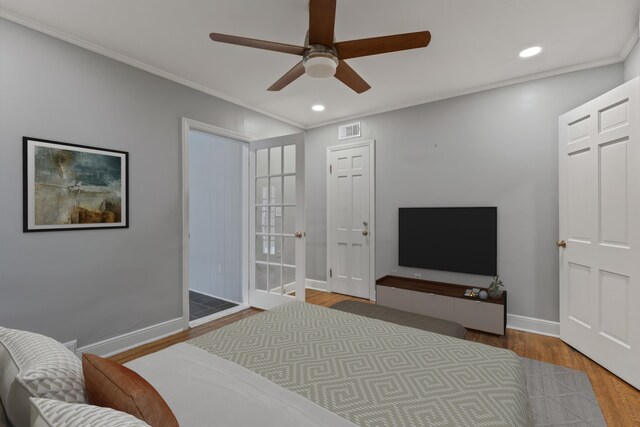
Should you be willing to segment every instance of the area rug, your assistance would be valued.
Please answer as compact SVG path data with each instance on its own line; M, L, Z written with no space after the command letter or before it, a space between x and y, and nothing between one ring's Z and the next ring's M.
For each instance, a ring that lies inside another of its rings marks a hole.
M584 427L607 427L589 379L586 373L571 369L522 357L522 361L526 368L528 393L534 420L534 426L539 427Z
M552 364L521 357L526 368L528 392L534 420L534 427L607 427L588 377L584 372L558 366ZM460 338L464 337L466 330L460 325L456 323L373 304L369 304L357 301L342 301L334 304L331 308L415 328Z

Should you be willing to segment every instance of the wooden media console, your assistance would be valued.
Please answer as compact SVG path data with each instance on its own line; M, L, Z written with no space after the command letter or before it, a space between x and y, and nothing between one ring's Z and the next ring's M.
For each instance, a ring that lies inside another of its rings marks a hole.
M500 299L489 299L482 300L477 297L473 298L464 296L465 290L476 287L393 276L385 276L377 281L377 304L459 323L468 328L488 332L499 335L504 335L506 327L507 299L507 292L505 291Z

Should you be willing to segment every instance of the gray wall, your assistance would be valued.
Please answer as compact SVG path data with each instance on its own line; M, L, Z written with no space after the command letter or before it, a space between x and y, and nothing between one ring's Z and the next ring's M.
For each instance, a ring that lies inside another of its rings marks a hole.
M0 224L0 325L37 331L63 341L77 339L81 346L182 316L181 285L181 174L180 117L185 117L258 137L271 137L300 131L295 128L233 104L201 93L17 25L0 18L0 202L2 217ZM22 139L23 135L130 152L130 229L110 230L22 233Z
M640 76L640 41L637 41L627 58L624 64L624 80L628 81L636 77Z
M488 285L488 277L397 267L397 212L399 207L420 206L498 206L498 269L509 292L509 313L556 321L559 315L558 300L558 254L554 243L558 238L558 116L607 91L623 82L623 65L615 65L562 75L362 118L362 140L376 139L376 274L378 278L397 270L400 275L411 276L419 271L423 278L469 284ZM306 135L306 174L307 197L307 278L326 281L326 147L341 143L337 140L337 124L310 130Z
M191 290L242 303L242 238L242 195L242 151L243 143L214 135L191 131L189 139L189 225L190 229L189 252L189 286Z

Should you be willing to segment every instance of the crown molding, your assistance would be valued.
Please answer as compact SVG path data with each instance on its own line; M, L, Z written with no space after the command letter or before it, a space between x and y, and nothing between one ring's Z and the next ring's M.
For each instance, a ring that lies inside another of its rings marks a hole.
M316 124L305 125L256 107L234 97L222 93L137 60L102 47L69 34L41 24L1 8L0 9L0 17L23 26L115 60L209 95L229 102L304 130L308 130L392 111L475 93L545 78L559 75L624 62L640 36L638 27L634 30L617 56L533 74L483 85L455 91L451 91L419 98L413 100L384 107L369 110L359 113L326 121Z
M250 110L299 128L304 129L304 127L300 124L267 111L260 109L231 96L222 93L155 67L138 60L129 57L84 40L72 35L47 26L0 8L0 17L9 21L93 52L139 69L174 82L206 94L232 103Z
M638 40L639 36L639 29L637 26L627 41L624 45L619 55L621 59L621 61L625 61Z
M383 113L402 109L461 96L499 88L555 76L623 62L626 57L615 56L610 58L588 62L572 66L559 68L543 72L483 85L457 91L452 91L417 99L403 103L381 108L369 110L365 112L304 127L305 131L325 126L362 118Z

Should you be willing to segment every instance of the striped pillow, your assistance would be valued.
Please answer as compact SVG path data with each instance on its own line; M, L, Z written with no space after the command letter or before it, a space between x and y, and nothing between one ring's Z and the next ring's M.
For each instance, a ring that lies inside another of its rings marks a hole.
M149 425L135 417L125 413L109 408L104 408L90 405L73 403L68 403L55 400L38 398L30 398L32 406L31 415L31 427L85 427L89 426L94 427L149 427Z

